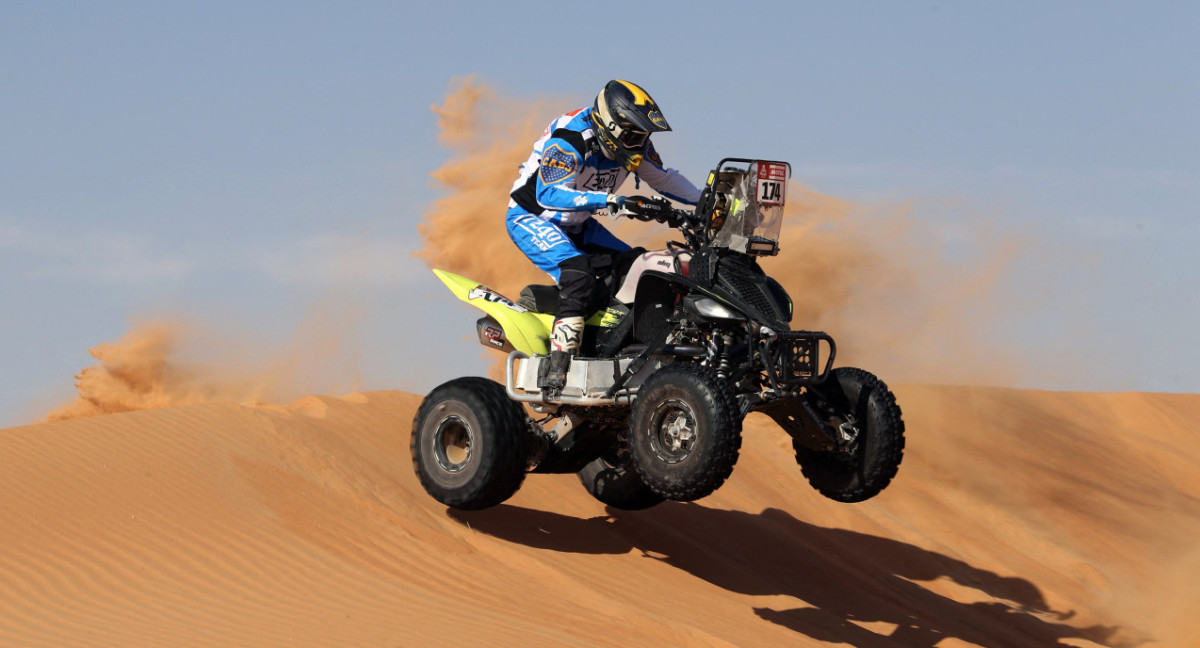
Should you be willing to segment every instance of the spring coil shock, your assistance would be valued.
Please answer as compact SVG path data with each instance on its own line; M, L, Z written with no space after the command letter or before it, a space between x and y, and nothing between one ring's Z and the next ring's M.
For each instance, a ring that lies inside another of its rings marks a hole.
M718 378L725 381L729 376L731 364L727 350L732 344L732 336L726 334L718 338L714 338L714 344L717 357L716 373Z

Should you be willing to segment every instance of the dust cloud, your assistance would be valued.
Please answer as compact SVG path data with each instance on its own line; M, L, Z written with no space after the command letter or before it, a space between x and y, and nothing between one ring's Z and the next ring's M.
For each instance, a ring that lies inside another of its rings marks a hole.
M942 225L922 217L920 206L912 204L864 205L826 195L793 181L790 190L780 256L764 260L763 267L783 284L795 302L794 329L825 330L838 341L838 365L861 365L890 381L1009 385L1021 374L1017 355L990 335L1000 314L1015 307L1003 298L1006 275L1020 249L1021 240L981 231L975 235L955 230L957 254L948 254L951 235ZM427 210L419 227L425 246L418 254L428 265L462 274L512 296L525 284L549 280L519 253L505 232L502 214L516 171L547 122L573 106L568 102L524 101L503 97L472 77L454 81L443 104L433 107L439 118L440 140L450 151L452 158L431 176L448 193ZM642 223L606 224L624 240L653 249L663 246L665 230Z
M549 281L548 277L532 265L513 244L505 229L504 214L512 184L516 180L518 167L529 154L530 147L553 118L569 109L567 102L544 99L524 102L503 98L473 78L467 77L453 82L444 103L432 108L438 116L439 141L450 150L451 159L430 175L434 183L448 192L426 211L418 228L424 243L417 255L432 268L445 269L479 281L506 294L515 295L525 284Z
M1020 355L994 335L1006 315L1022 308L1005 290L1009 272L1026 242L1019 236L948 229L942 223L923 217L917 204L863 205L821 194L793 182L787 206L787 222L782 233L780 256L764 260L763 267L783 284L795 302L793 327L825 330L838 341L838 365L862 366L891 381L1013 386L1022 373Z
M1014 355L988 335L1006 308L1000 288L1022 242L984 233L957 243L967 251L949 258L947 233L921 217L915 205L860 205L792 183L780 256L764 260L764 267L783 284L794 300L794 329L826 330L838 341L838 365L861 365L890 381L1009 385L1020 372ZM97 363L76 375L77 398L48 414L50 420L221 400L248 404L277 403L314 393L354 390L361 378L353 371L358 351L346 347L353 316L340 309L336 315L309 317L286 348L242 340L241 334L174 320L135 324L121 340L90 349ZM425 211L418 227L424 246L415 254L429 266L446 269L477 280L513 297L524 284L549 281L515 247L505 232L503 215L510 187L532 144L552 118L573 107L567 100L505 98L472 77L453 80L443 104L431 107L438 116L439 140L450 152L449 160L429 176L446 193ZM633 222L607 224L630 244L661 248L665 229Z
M348 342L347 327L353 327L354 315L342 309L336 315L313 310L283 345L249 338L244 334L225 330L215 326L166 319L133 323L128 333L115 342L99 344L88 351L97 363L81 370L75 377L76 398L51 411L45 418L50 421L223 400L246 405L278 404L316 393L352 392L359 388L358 352Z

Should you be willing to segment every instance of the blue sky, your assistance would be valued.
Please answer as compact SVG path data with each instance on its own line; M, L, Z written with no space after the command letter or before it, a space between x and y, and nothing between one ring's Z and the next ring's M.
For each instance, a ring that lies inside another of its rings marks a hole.
M1005 321L997 332L1031 355L1068 367L1020 379L1023 387L1200 392L1200 346L1195 344L1200 262L1200 9L1188 2L890 2L602 3L556 3L14 2L0 9L0 426L28 422L72 394L72 375L91 362L87 348L120 338L136 320L170 317L197 318L268 347L292 335L312 310L349 308L345 363L362 376L361 388L426 390L444 378L483 366L470 335L473 315L449 300L410 252L421 245L414 225L439 193L427 176L451 155L438 143L435 113L453 79L470 74L510 98L549 96L587 102L609 78L629 78L651 90L676 130L664 146L674 166L698 178L721 156L746 154L792 161L795 178L822 193L863 204L902 203L930 222L1035 238L1038 252L1016 262L1004 290L1042 294L1037 307ZM447 323L435 332L413 328L413 311Z

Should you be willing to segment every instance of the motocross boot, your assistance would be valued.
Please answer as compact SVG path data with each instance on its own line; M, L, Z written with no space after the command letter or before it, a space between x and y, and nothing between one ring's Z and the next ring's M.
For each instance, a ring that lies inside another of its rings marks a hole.
M547 361L541 365L538 380L538 387L543 390L548 398L554 398L558 396L565 385L571 357L577 353L581 343L584 325L584 318L576 316L557 319L553 324L551 342L551 351Z

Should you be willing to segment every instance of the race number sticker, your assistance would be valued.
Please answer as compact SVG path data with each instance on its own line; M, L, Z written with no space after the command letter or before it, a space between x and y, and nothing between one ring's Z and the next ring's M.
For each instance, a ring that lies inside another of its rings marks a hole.
M758 164L757 185L757 201L763 205L783 205L785 201L785 191L788 169L787 165L762 162Z

